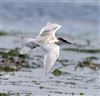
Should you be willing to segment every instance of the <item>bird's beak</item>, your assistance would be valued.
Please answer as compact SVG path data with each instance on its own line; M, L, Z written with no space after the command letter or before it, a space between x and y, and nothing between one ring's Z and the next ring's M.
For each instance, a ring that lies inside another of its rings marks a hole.
M64 43L73 44L71 42L67 41Z
M72 44L72 43L62 38L58 38L58 39L61 44L65 43Z

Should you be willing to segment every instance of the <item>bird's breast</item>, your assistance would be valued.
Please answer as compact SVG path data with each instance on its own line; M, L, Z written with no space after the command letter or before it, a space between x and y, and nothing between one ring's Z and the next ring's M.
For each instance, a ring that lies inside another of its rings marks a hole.
M41 44L46 44L51 43L52 44L59 41L56 39L58 38L52 37L48 36L50 37L39 37L37 40L38 43Z

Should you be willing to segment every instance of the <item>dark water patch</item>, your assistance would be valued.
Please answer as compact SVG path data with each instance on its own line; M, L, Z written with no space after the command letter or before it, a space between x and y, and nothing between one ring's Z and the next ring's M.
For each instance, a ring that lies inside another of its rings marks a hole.
M57 84L62 83L62 81L57 81L59 80L55 81Z
M95 54L100 53L100 49L85 49L73 48L63 48L64 51L70 51L77 52L90 53Z
M67 66L67 63L70 61L66 59L62 59L60 60L58 59L57 61L64 66Z
M37 63L33 61L32 64L32 66L30 67L35 68L40 68L42 66L38 63L37 65Z
M38 82L34 80L31 82L36 83Z
M38 88L43 89L44 89L44 86L41 86Z
M68 84L72 85L76 85L78 83L72 82L64 82L64 84L67 84L68 86Z
M55 91L55 94L63 94L63 92L57 91Z

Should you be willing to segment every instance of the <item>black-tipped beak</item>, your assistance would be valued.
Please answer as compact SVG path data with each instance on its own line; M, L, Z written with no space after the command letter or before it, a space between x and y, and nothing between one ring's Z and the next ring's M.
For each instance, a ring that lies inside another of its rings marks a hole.
M58 38L59 42L61 43L65 43L72 44L72 43L62 38Z
M72 44L72 43L67 41L64 43Z

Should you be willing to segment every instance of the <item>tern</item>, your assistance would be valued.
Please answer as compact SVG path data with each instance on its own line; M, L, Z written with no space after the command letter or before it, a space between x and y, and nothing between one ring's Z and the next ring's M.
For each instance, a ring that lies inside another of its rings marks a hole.
M29 53L30 50L36 48L36 47L40 47L45 51L44 60L44 68L45 74L49 73L53 67L58 57L59 57L60 45L65 43L72 44L66 40L62 38L56 38L55 34L57 30L59 30L61 27L61 25L56 23L48 22L41 30L39 34L35 39L31 38L26 38L26 41L24 45L26 45L20 50L20 54L24 54Z

